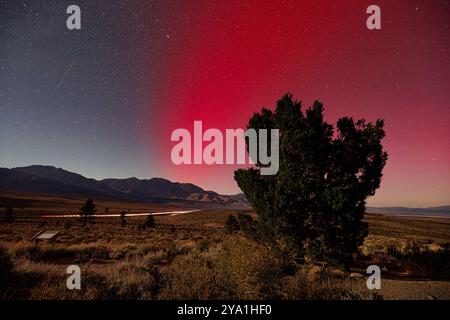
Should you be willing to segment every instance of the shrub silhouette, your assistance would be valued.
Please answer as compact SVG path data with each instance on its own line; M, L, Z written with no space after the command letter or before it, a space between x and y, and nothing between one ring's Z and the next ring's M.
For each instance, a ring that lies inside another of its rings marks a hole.
M253 231L252 224L253 224L253 220L251 216L247 214L241 212L239 213L238 214L238 221L239 229L245 233L246 231L247 233Z
M127 223L126 218L126 212L124 211L122 211L120 215L120 220L121 226L126 226Z
M154 228L155 226L155 221L153 215L148 215L144 223L143 222L143 226L144 230L146 228Z
M279 170L276 175L268 176L260 175L261 163L257 162L255 168L235 170L235 179L258 215L257 226L258 235L269 244L285 248L293 255L302 258L306 255L314 259L344 266L350 262L352 256L367 234L367 225L362 220L365 210L365 199L369 196L374 195L381 182L382 170L387 159L387 153L383 151L381 141L385 135L383 120L378 120L374 123L367 123L363 120L354 121L351 117L340 118L337 122L336 128L324 121L322 104L316 100L312 107L302 112L301 103L292 99L292 95L286 94L277 103L275 111L264 108L250 119L247 128L260 129L279 129L280 134L279 151Z
M82 217L86 226L88 219L94 215L96 211L96 207L92 199L90 198L88 198L84 204L80 209L80 217Z
M225 226L228 233L231 233L235 231L239 230L239 223L235 217L234 215L230 214L227 219L225 223Z
M15 219L15 215L14 208L12 207L7 207L5 211L4 218L4 223L13 223Z
M7 254L5 249L1 247L0 248L0 292L2 292L8 286L6 286L10 280L12 274L13 266L13 265L10 258Z

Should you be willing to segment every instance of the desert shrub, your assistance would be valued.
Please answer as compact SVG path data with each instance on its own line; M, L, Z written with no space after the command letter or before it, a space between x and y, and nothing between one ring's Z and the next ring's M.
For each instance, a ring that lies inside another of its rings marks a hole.
M120 215L120 223L123 228L124 225L125 227L127 223L126 218L126 212L124 211L122 211Z
M15 215L14 208L12 207L7 207L6 206L5 211L3 218L3 222L6 223L13 223L15 220Z
M106 245L93 243L94 244L80 244L82 245L69 246L68 249L77 253L80 259L108 259L110 255L110 249Z
M420 253L421 251L419 242L415 241L412 241L408 242L404 249L403 255L413 256L420 255Z
M80 299L84 300L109 299L113 297L108 289L108 281L105 275L93 271L82 267L82 277L81 290L68 290L66 286L66 281L67 277L65 273L65 266L59 266L47 264L30 262L24 261L17 270L17 277L20 278L16 285L12 299L26 299L53 300L66 299L75 300Z
M66 281L65 266L61 266L25 261L21 264L17 271L17 278L20 279L15 285L15 289L11 298L16 299L86 299L94 300L101 299L124 299L128 300L143 299L155 299L159 292L160 287L163 282L163 276L155 267L147 265L141 260L135 260L133 261L121 262L113 267L82 266L82 285L81 290L67 290Z
M157 265L166 262L166 255L165 251L161 250L157 250L159 251L150 252L146 254L143 258L143 261L148 264L151 265Z
M97 274L87 269L82 269L82 285L81 290L68 290L66 286L66 275L64 271L64 267L40 263L26 262L25 260L21 265L18 271L18 276L20 280L12 298L17 299L42 299L46 300L67 299L73 300L76 299L103 299L108 298L108 288L106 279L104 275Z
M390 271L392 266L398 264L398 261L399 257L394 257L390 255L387 253L376 253L378 254L374 254L371 258L371 262L369 263L377 265L381 268L388 268Z
M72 226L72 222L70 220L66 220L68 221L65 221L64 225L64 229L66 229L66 230L71 228Z
M450 279L450 251L446 248L436 251L424 250L422 251L414 245L414 246L407 251L401 258L402 263L404 268L410 273L420 277L424 277L448 280Z
M61 299L68 298L71 291L67 289L64 277L65 273L61 270L56 270L56 267L48 264L30 262L29 260L24 260L17 267L16 274L17 272L17 278L21 280L14 284L15 289L11 299Z
M238 214L238 221L239 229L245 233L248 233L254 231L254 228L253 223L254 223L253 219L250 215L240 212Z
M153 216L154 215L148 215L146 218L146 219L142 226L144 229L147 228L154 228L155 226L155 220Z
M1 292L6 289L6 288L10 281L12 275L13 265L9 256L6 250L2 247L0 247L0 292Z
M227 295L226 299L273 299L278 298L278 285L282 275L283 266L282 262L274 252L254 242L241 237L236 237L224 241L221 248L215 256L214 265L217 271L217 283Z
M39 220L38 226L39 228L43 228L47 226L48 225L48 221L44 220L40 221Z
M31 243L29 242L21 241L13 244L9 244L7 250L9 255L14 258L21 258L30 259L31 255L32 255L33 251L35 251L37 247Z
M165 252L165 259L170 263L173 259L179 255L185 254L185 253L190 250L188 248L178 247L177 248L177 244L175 242L171 241L172 242L169 242L164 246L162 250Z
M140 244L142 245L138 245L136 251L137 249L137 254L141 256L144 256L151 252L155 252L157 249L154 245Z
M450 279L450 251L444 246L437 249L431 250L429 246L430 241L424 241L413 240L405 242L397 243L390 243L385 246L385 250L381 250L381 248L363 256L361 258L366 260L364 265L371 264L375 264L392 272L405 272L412 276L419 277L441 279Z
M212 266L212 261L203 255L198 253L190 253L190 254L179 256L173 262L170 267L169 280L165 287L161 290L160 298L165 299L218 299L222 297L222 289L215 284L216 273Z
M401 257L402 253L396 245L389 245L387 248L387 253L391 256L395 258L397 258Z
M124 299L128 300L149 299L155 299L159 293L162 277L157 268L153 266L146 265L137 260L123 264L107 275L105 283L106 289L105 299Z
M230 214L227 218L226 223L225 221L225 226L228 233L231 233L235 231L239 230L239 223L235 217L234 215Z
M208 251L196 251L176 257L169 268L169 281L162 292L161 298L166 299L269 299L280 298L280 287L284 269L283 262L274 252L255 242L242 237L231 237L215 247L210 247Z
M67 246L63 245L50 245L44 244L37 246L31 243L23 241L12 245L7 249L14 258L22 258L37 262L43 262L50 261L55 259L70 258L83 260L90 259L105 259L109 258L110 251L108 247L96 243L90 244L83 244Z
M176 299L257 299L278 298L278 288L282 267L279 260L271 251L256 243L241 237L227 240L218 247L211 249L207 252L193 252L178 256L170 266L169 282L162 292L161 298Z
M79 214L83 221L84 225L87 225L88 220L97 212L96 206L91 198L88 198L81 208L80 207L80 212Z
M133 244L124 244L119 246L115 246L110 255L111 258L117 260L121 260L134 256L137 249L137 247Z
M319 272L318 278L311 278L305 268L300 268L295 275L284 278L282 287L283 297L288 299L297 300L352 300L381 299L381 296L378 295L371 292L365 288L357 285L354 281L334 276L325 269Z
M154 265L165 264L169 264L178 256L186 254L190 252L192 248L185 246L177 246L175 242L168 242L163 246L159 249L154 247L151 251L147 252L143 257L144 261L149 264Z
M211 245L211 241L208 239L202 239L198 241L196 246L199 251L204 251L208 250L209 246Z

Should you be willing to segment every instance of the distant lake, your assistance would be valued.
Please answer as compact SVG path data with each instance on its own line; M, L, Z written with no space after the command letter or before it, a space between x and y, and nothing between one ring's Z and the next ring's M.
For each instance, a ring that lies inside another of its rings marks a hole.
M444 206L440 207L420 208L396 207L379 207L381 208L373 207L368 207L367 210L368 213L377 213L389 215L403 216L420 217L437 217L450 218L450 206Z

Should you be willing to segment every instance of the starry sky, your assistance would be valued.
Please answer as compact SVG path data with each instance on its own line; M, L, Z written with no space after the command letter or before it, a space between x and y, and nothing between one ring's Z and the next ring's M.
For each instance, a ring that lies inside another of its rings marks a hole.
M341 115L370 120L385 118L387 136L384 145L389 154L381 188L367 203L373 206L430 206L450 204L450 2L441 0L423 1L411 0L265 1L175 1L0 0L0 168L36 164L55 165L93 178L162 177L181 182L192 182L204 188L226 194L239 193L233 178L234 165L210 166L204 165L176 166L170 161L171 133L176 128L193 129L193 120L202 120L204 128L244 128L252 114L264 107L271 108L284 93L290 92L307 107L317 98L324 103L326 120L334 124ZM81 9L82 29L70 31L66 27L66 7L76 3ZM375 3L381 8L382 30L366 29L366 7Z

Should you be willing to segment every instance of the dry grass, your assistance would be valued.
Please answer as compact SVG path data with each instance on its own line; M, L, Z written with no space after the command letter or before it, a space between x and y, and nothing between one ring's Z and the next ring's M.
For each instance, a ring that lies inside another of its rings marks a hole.
M119 219L98 219L94 223L84 226L76 219L50 219L46 220L31 218L13 223L0 225L0 246L5 248L3 256L12 262L13 269L8 271L8 284L0 286L0 298L11 299L376 299L381 297L365 288L362 281L348 278L348 274L326 266L299 265L282 257L261 245L238 234L227 234L223 228L224 222L230 212L215 210L176 216L155 217L157 227L143 230L140 226L145 218L127 218L127 226L121 226ZM411 220L373 215L366 216L371 231L357 257L353 270L363 273L368 264L380 264L391 277L406 276L411 278L424 277L435 277L437 272L448 281L445 271L448 265L448 250L450 221L442 221L437 219ZM82 290L67 290L66 285L66 267L71 264L80 265L82 272ZM41 229L63 231L55 244L41 244L37 248L30 240L31 236Z
M21 194L9 192L0 192L0 203L1 207L14 207L18 217L30 217L46 214L70 214L77 213L86 200L85 198L65 196L56 196L40 194ZM131 211L137 213L159 211L171 211L177 208L177 205L169 204L140 203L121 201L114 201L96 198L94 199L97 209L97 214L104 214L107 208L110 214L119 214L123 211Z

